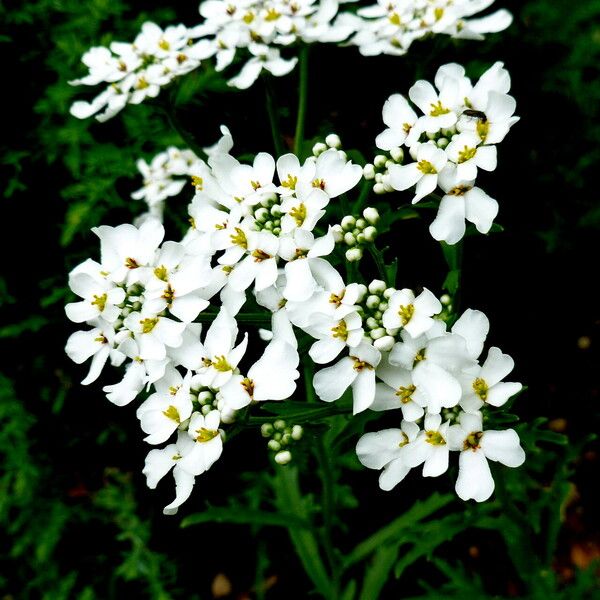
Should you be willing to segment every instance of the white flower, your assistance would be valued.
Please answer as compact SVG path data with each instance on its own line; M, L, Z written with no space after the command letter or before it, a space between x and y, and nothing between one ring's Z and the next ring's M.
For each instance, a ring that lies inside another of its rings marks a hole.
M471 181L476 179L478 168L488 171L492 171L496 169L497 163L497 150L495 146L480 146L481 142L481 138L475 133L471 132L464 132L455 136L445 149L449 160L456 164L456 177L461 180Z
M348 387L352 386L353 398L353 413L356 414L367 409L374 402L376 385L375 378L375 370L381 359L381 353L371 345L364 342L350 350L351 355L343 358L334 365L316 372L313 382L314 388L321 400L328 402L334 401L340 398Z
M278 49L259 44L253 43L248 48L253 56L246 63L239 74L229 80L228 84L239 89L247 89L255 82L263 69L267 70L273 75L278 77L283 76L292 71L297 62L297 58L286 60L282 58Z
M404 191L416 184L416 193L411 203L416 203L424 197L432 193L437 187L439 174L441 173L448 160L448 154L431 143L425 143L418 146L416 153L416 162L405 165L391 165L389 168L389 183L395 190Z
M332 148L320 154L316 160L307 160L302 168L297 186L298 190L307 196L312 187L323 190L330 198L334 198L348 191L357 185L362 177L362 167L351 162L341 156L338 150Z
M438 184L446 192L442 199L435 219L430 226L430 232L433 238L439 241L444 241L451 245L455 244L463 238L466 229L465 220L473 223L478 231L485 234L489 232L499 209L498 203L481 189L474 186L474 182L457 179L457 168L446 168L440 176Z
M136 415L140 420L142 430L149 435L144 440L151 444L159 444L165 442L190 416L193 409L192 400L190 396L190 388L191 372L184 378L174 369L168 369L164 378L154 383L156 390L137 410Z
M67 304L65 310L68 318L73 322L82 323L100 317L109 323L114 323L119 317L122 309L118 306L125 301L126 292L120 287L116 287L114 283L101 275L102 267L94 261L88 260L83 263L73 270L69 277L69 286L74 293L84 299L79 302Z
M146 299L144 306L148 312L158 314L167 309L173 315L184 322L191 322L209 305L208 301L202 297L200 289L210 279L212 271L206 256L200 256L186 255L186 246L173 242L165 242L162 247L156 259L153 274L146 285L145 295Z
M405 447L415 440L420 430L417 424L403 420L400 429L390 429L364 434L359 440L356 447L357 458L365 467L378 470L384 468L379 478L379 485L382 490L389 491L405 478L410 469L403 461Z
M124 325L132 334L139 347L139 358L143 360L163 360L167 354L166 347L178 347L182 342L182 335L185 328L184 324L148 311L144 306L141 312L131 312L124 321Z
M102 226L91 229L101 240L101 260L102 268L115 283L133 283L143 280L148 274L147 266L153 263L156 251L164 236L164 227L157 219L149 219L138 228L129 224L120 225L116 227Z
M143 472L147 479L147 484L150 489L155 489L159 481L172 469L176 485L176 496L173 502L166 506L163 512L168 515L176 514L179 506L188 499L192 491L195 479L193 475L180 468L179 463L182 457L194 448L194 442L186 433L180 432L176 444L171 444L162 449L153 449L147 455Z
M477 411L485 404L497 407L504 405L508 400L522 389L522 384L514 382L505 382L501 381L514 369L514 361L509 355L503 354L499 348L491 347L485 361L482 365L472 369L463 377L463 397L461 401L462 408L466 411L472 413Z
M444 78L441 87L439 95L432 84L424 80L417 81L409 90L409 96L412 102L419 107L425 116L419 119L419 126L421 130L430 133L434 133L443 129L447 129L456 124L457 118L455 110L462 105L463 98L460 97L458 85L454 79Z
M236 374L221 388L220 395L227 408L238 410L248 405L253 401L272 401L283 400L290 397L296 389L296 381L300 375L297 369L299 362L299 355L293 345L278 337L277 336L269 343L260 359L250 368L246 377Z
M194 353L188 357L184 364L186 368L194 369L199 373L200 379L205 386L217 389L226 383L233 374L245 353L247 346L247 333L237 347L235 344L238 332L237 324L226 309L222 307L219 313L206 333L204 344L198 342L198 346Z
M447 470L449 461L449 453L448 436L449 422L442 423L442 419L440 415L436 415L429 414L425 416L424 430L420 432L414 441L407 445L404 451L403 459L406 466L412 468L424 463L423 472L423 477L436 477L442 474Z
M310 326L304 330L318 340L310 347L309 354L312 360L318 364L328 363L336 358L345 347L354 348L360 344L364 336L364 331L362 327L362 319L356 311L346 315L339 321L329 315L319 314L315 315Z
M456 491L459 497L464 500L473 499L479 502L487 500L492 494L495 486L487 460L496 461L510 467L519 467L525 462L525 454L521 446L517 433L512 429L501 431L483 431L481 413L471 414L461 413L460 418L460 423L451 427L448 433L451 449L461 451L459 459L459 474L456 484Z
M114 348L114 330L112 326L102 324L102 327L97 327L88 331L77 331L70 336L67 342L65 350L70 359L76 363L81 364L92 357L92 360L88 374L81 383L86 386L96 380L99 376L107 360L110 358L112 366L118 366L122 364L126 357L123 353Z
M223 443L219 430L220 420L220 414L218 410L213 410L205 416L200 413L194 413L191 418L188 428L188 434L195 442L194 446L183 456L178 464L179 468L192 475L196 476L208 470L218 459L222 455Z
M424 412L423 405L417 401L421 392L414 383L410 371L398 366L391 365L386 361L382 361L376 371L377 377L383 381L376 383L376 390L375 399L370 408L377 411L402 409L403 420L413 422L423 416Z
M256 291L264 290L274 284L277 278L277 255L279 247L279 241L277 237L268 231L261 231L257 232L250 232L247 238L247 256L235 266L229 277L229 283L233 289L239 292L244 292L253 282Z
M425 288L416 298L413 291L409 289L404 289L394 292L388 302L388 307L382 317L383 324L386 329L404 328L414 339L428 331L434 323L432 316L438 314L442 309L441 303L430 291Z
M293 236L283 237L280 241L279 256L288 261L285 267L285 280L286 284L282 294L285 299L300 302L307 300L316 292L324 272L331 268L331 264L320 258L332 254L336 242L330 229L326 235L315 240L312 233L302 230L296 230Z
M382 113L384 123L389 127L378 135L375 141L377 147L383 150L391 150L404 144L407 138L416 122L418 117L406 99L399 94L394 94L388 98L384 104Z

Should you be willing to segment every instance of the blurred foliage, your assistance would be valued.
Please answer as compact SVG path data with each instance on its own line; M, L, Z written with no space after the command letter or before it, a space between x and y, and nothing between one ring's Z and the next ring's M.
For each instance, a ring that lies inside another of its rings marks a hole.
M579 286L587 271L588 239L600 225L600 212L592 181L600 150L600 1L535 0L498 2L512 9L517 19L511 31L479 45L427 42L405 59L361 59L351 50L324 50L313 81L319 93L309 110L311 133L326 133L333 125L356 146L367 149L380 125L380 107L388 92L404 90L416 74L429 76L441 61L464 61L475 75L499 56L511 70L522 120L501 156L505 175L495 191L502 202L503 241L468 255L463 292L474 305L493 308L496 333L512 355L514 346L530 388L513 409L529 424L517 425L529 458L523 469L496 469L498 489L493 501L482 505L460 504L450 492L451 478L402 487L387 495L377 489L375 475L360 468L352 448L372 416L349 420L328 407L292 403L265 407L265 413L319 422L306 435L296 467L281 468L269 463L260 441L240 433L246 456L225 456L218 472L209 472L181 518L164 519L159 511L170 491L150 495L140 472L144 453L134 417L106 404L98 385L85 390L75 383L82 371L68 364L62 349L71 330L63 315L67 270L97 250L90 226L128 221L142 208L128 197L140 183L134 163L171 145L198 147L214 142L219 123L233 123L240 152L271 147L259 84L243 99L227 90L217 73L205 67L163 92L156 103L129 107L106 125L68 117L72 100L87 94L67 83L81 74L80 57L89 46L133 38L143 21L195 23L197 6L136 0L33 0L29 2L0 2L1 42L10 58L4 66L9 118L1 142L5 234L0 289L2 368L0 383L0 590L2 597L87 600L125 597L216 598L213 577L226 573L237 596L306 598L312 589L347 600L402 597L437 598L525 597L533 600L594 597L600 548L591 486L598 457L588 435L598 421L595 404L578 411L575 405L597 399L598 391L587 379L597 362L573 350L560 352L577 334L528 329L533 316L544 325L557 322L562 306L540 307L537 299L519 311L503 310L514 302L514 290L479 284L487 260L500 271L511 240L515 274L530 294L549 294L548 283L565 288L570 275ZM371 72L383 94L367 106L360 98L340 104L339 52L356 62L356 72ZM428 267L442 285L441 256L424 254L421 264L400 263L404 277ZM597 312L582 304L572 319L591 336ZM282 105L288 104L295 93L292 76L275 84ZM546 249L568 264L559 273L554 263L542 268ZM411 236L416 210L399 215ZM548 372L556 353L563 368ZM460 273L454 272L446 286L458 286ZM571 440L566 439L560 419L566 419ZM365 120L356 124L357 103ZM539 367L529 356L541 352ZM319 474L331 484L321 490ZM330 577L331 563L342 567Z

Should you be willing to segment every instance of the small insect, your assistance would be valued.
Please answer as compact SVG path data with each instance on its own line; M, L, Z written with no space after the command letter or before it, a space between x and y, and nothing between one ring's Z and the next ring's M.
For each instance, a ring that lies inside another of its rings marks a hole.
M488 122L487 121L487 117L485 113L481 111L470 109L468 109L463 111L462 115L469 117L475 118L479 120L484 123Z

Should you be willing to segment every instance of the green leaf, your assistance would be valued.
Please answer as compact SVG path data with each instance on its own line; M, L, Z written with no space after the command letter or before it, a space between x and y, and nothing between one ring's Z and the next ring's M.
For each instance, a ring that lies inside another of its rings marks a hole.
M289 528L309 528L310 524L305 520L298 517L292 514L279 512L277 513L250 509L241 507L208 507L205 511L187 516L182 521L180 525L183 528L204 523L224 523L243 524L263 526L279 526Z
M390 541L398 540L403 533L411 528L416 524L447 505L454 500L454 496L450 494L443 495L435 493L428 498L422 501L418 501L408 510L389 524L383 527L360 543L354 548L346 558L344 562L344 568L347 568L353 564L362 560Z
M388 579L389 575L397 556L401 542L382 546L378 548L371 564L367 567L360 597L360 600L372 600L376 598L381 598L380 594Z
M332 597L332 586L323 562L317 541L310 529L288 528L292 543L305 571L319 592L326 598ZM308 512L301 495L298 479L298 471L296 467L285 466L277 468L277 476L273 483L276 497L276 504L280 511L291 511L300 519L308 519Z
M39 315L34 315L18 323L11 324L0 327L0 338L10 338L17 337L24 333L31 332L37 332L49 323L48 319Z

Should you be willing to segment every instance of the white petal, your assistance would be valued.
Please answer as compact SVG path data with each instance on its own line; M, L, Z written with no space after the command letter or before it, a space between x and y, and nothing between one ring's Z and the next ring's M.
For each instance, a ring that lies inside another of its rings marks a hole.
M467 450L460 453L459 462L459 474L456 482L455 489L458 496L465 501L471 499L482 502L490 498L494 489L494 482L484 453L480 451Z
M357 376L357 371L354 370L354 362L350 357L345 357L333 366L323 369L317 372L313 380L313 384L316 392L321 400L329 402L339 399Z
M178 509L190 496L194 485L195 477L185 471L180 469L176 466L173 473L176 485L176 497L170 504L164 507L163 514L168 515L173 515L177 513Z
M522 383L505 382L503 383L499 383L495 385L488 391L486 401L490 405L498 407L504 405L508 400L522 389Z
M465 231L465 202L463 197L447 195L442 198L435 220L431 224L429 230L433 238L439 241L444 241L448 244L453 245L463 238Z
M365 434L359 439L356 447L356 451L358 459L365 467L373 469L380 469L393 459L397 457L400 449L400 444L404 439L404 433L399 429L389 429Z
M473 359L477 359L482 351L485 340L489 331L489 321L487 317L483 312L471 309L467 309L455 323L452 328L452 332L459 335L465 339L468 353Z
M505 465L511 467L519 467L525 462L525 453L520 444L519 435L512 429L502 431L485 431L481 439L480 445L487 458L491 460L500 462Z
M379 478L379 485L382 490L389 491L404 479L410 470L410 468L405 465L401 457L390 462L384 469Z

